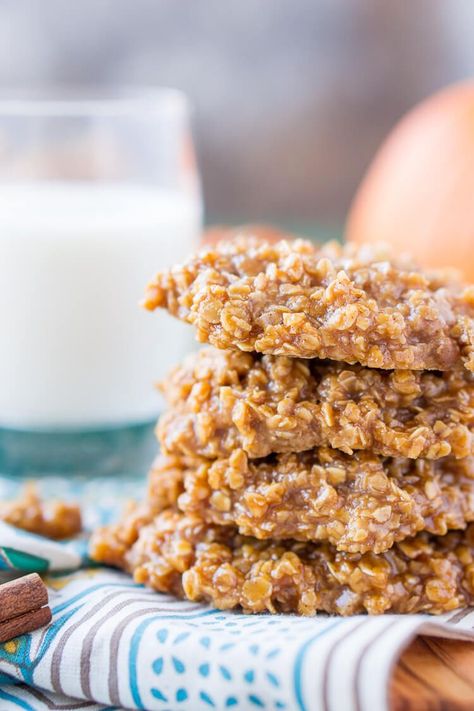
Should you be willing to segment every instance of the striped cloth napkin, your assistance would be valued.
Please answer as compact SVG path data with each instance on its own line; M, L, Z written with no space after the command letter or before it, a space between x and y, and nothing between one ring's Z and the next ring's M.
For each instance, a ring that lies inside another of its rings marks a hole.
M382 711L388 709L387 690L391 671L400 652L416 634L474 640L474 609L458 611L436 618L421 615L341 618L322 616L310 619L293 616L248 615L215 610L206 606L159 595L134 584L128 576L108 569L87 567L84 544L55 544L2 525L0 529L0 568L6 571L37 569L46 574L54 620L49 627L0 645L0 710L13 709L103 709L107 708L160 709L195 711L218 709L282 709L304 711ZM85 501L97 501L107 483L87 481L81 485ZM0 497L13 486L12 482L0 479ZM64 574L60 569L77 567L77 571ZM137 496L137 480L131 480L130 485ZM57 485L49 483L58 496ZM128 492L125 481L121 492Z

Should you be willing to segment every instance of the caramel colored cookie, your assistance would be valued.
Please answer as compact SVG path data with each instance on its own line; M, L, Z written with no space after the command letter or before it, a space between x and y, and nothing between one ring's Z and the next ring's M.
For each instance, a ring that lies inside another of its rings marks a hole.
M313 615L319 611L342 615L349 615L366 611L371 614L427 612L435 615L474 603L474 527L441 537L434 537L425 533L396 545L386 553L350 554L336 551L330 546L323 544L261 541L239 535L234 528L206 524L197 515L184 515L171 510L165 510L139 531L138 537L123 561L124 568L133 574L135 581L160 591L197 601L209 602L220 609L240 608L247 613L270 612L294 612L304 615ZM92 550L93 557L100 562L108 562L106 549L101 549L101 556Z
M463 368L443 373L405 370L385 371L333 362L290 358L283 356L261 356L235 351L206 348L189 356L160 386L171 407L159 421L158 434L163 450L171 454L197 455L213 458L229 456L236 448L242 448L254 459L275 452L303 451L316 446L327 445L351 454L354 450L367 450L387 456L436 459L450 454L458 458L469 456L473 451L474 407L474 376Z
M442 536L450 529L461 529L474 519L474 458L459 460L448 458L435 461L400 459L386 459L365 453L349 456L328 448L320 448L303 453L277 455L261 460L249 460L243 451L236 450L230 457L213 461L171 457L159 457L150 476L151 491L148 501L157 509L153 489L162 489L172 480L174 495L178 493L175 483L180 476L183 493L177 497L177 507L187 513L198 514L205 522L236 527L240 533L262 539L293 539L301 541L327 541L338 549L353 552L384 552L394 544L423 530Z
M449 370L462 361L469 370L474 370L474 288L454 283L447 277L425 273L399 258L390 260L381 250L365 247L359 250L334 244L318 247L304 240L281 241L274 244L243 236L205 249L182 265L158 274L148 287L144 303L147 309L166 308L173 315L195 326L198 339L221 348L306 358L325 358L382 369Z

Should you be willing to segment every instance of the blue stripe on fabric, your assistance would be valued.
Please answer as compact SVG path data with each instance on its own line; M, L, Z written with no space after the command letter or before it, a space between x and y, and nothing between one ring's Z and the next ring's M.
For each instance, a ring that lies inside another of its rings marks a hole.
M78 610L82 609L82 606L78 606L65 614L60 618L53 621L51 625L47 628L46 632L42 640L41 645L34 658L28 665L20 665L20 669L24 682L30 686L34 685L33 677L36 667L40 664L53 641L61 629ZM28 641L31 645L31 636Z
M308 649L312 643L326 634L341 624L343 620L338 620L330 624L326 625L324 629L319 632L315 635L311 637L302 645L297 654L294 666L293 674L294 682L294 691L299 709L302 711L307 711L307 708L303 698L302 683L301 677L304 658Z
M138 686L137 659L141 640L147 628L155 621L170 620L178 620L182 622L190 619L194 619L216 614L217 610L207 610L194 614L183 616L183 614L157 615L144 620L137 628L133 634L130 645L129 660L129 669L130 689L136 708L143 710L145 709L140 694Z
M3 699L12 703L16 706L20 708L25 709L25 711L35 711L34 707L24 700L14 696L5 691L0 688L0 699Z

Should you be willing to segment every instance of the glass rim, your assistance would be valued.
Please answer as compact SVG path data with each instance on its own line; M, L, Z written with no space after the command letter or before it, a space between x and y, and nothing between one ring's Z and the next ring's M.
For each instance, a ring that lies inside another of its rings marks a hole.
M109 116L153 114L172 115L187 113L191 110L188 99L184 92L175 88L159 86L121 86L103 87L99 86L71 87L56 86L37 89L0 89L0 116L36 117L40 116L49 117L82 117L97 115L105 115Z

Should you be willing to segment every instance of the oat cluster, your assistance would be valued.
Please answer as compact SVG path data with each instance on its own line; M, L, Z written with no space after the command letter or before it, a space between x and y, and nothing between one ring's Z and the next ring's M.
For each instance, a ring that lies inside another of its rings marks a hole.
M383 249L316 246L301 240L264 241L246 233L210 246L184 264L158 275L148 288L144 305L151 310L161 307L195 327L198 340L212 344L176 367L161 387L169 407L156 428L162 451L151 470L146 500L128 509L119 522L96 531L91 541L91 558L121 568L155 590L246 612L294 612L309 616L321 611L339 615L428 612L436 615L474 602L474 288L462 284L450 273L427 274L403 257L391 258Z

